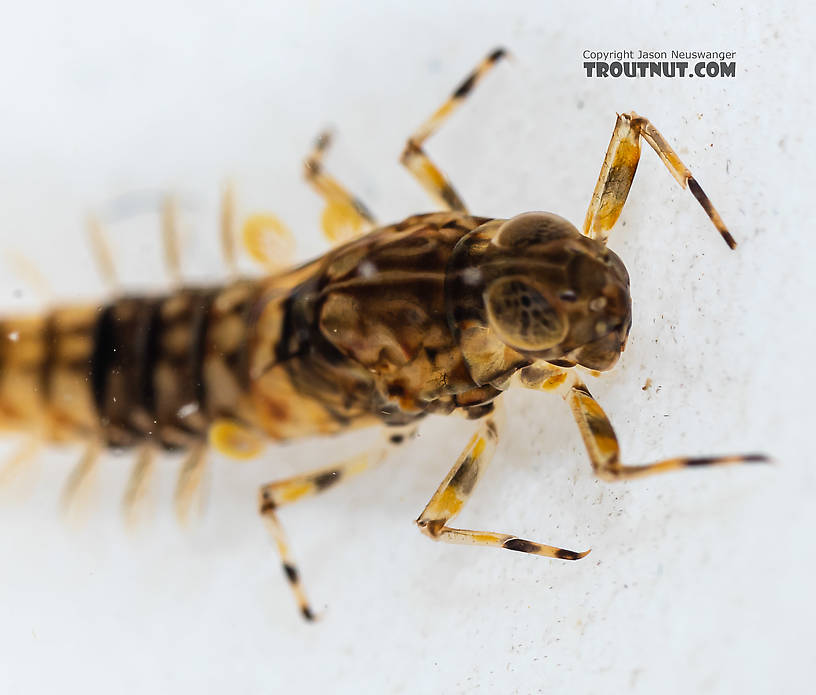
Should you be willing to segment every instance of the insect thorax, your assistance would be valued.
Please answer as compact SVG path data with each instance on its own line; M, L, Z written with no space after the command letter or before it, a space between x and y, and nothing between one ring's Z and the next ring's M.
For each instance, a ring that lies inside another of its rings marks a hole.
M381 421L401 425L433 412L447 412L488 402L500 392L495 388L474 383L448 323L445 299L445 277L453 248L463 236L487 220L454 213L419 215L340 247L301 270L295 286L283 292L279 280L273 279L258 319L258 337L251 356L251 371L261 427L277 436L293 436L310 431L335 431L345 427Z

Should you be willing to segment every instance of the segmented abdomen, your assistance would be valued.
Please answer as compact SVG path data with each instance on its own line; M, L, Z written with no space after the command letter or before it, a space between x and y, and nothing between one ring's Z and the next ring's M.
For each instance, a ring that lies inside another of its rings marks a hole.
M120 298L105 306L78 306L55 309L42 317L0 320L0 427L34 431L56 441L100 436L110 446L127 447L151 440L166 448L185 447L205 437L208 426L214 418L235 416L240 397L246 390L245 350L247 315L258 290L257 282L244 281L223 287L183 289L163 297L132 296Z
M204 439L213 420L224 418L249 426L277 441L375 424L403 425L429 414L479 408L500 393L493 387L474 382L448 324L444 288L450 254L461 237L487 220L452 212L416 216L343 245L302 266L257 281L245 280L221 287L184 288L165 296L123 296L106 305L59 308L41 317L0 319L0 428L32 431L54 441L97 438L113 447L129 447L150 441L170 449L189 447Z

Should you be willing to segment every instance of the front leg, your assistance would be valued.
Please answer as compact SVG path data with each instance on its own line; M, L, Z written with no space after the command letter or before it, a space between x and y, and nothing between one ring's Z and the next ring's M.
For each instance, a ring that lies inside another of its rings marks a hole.
M583 231L585 235L605 243L610 231L621 213L635 175L640 156L640 141L641 137L653 148L673 176L683 188L688 187L730 248L735 249L736 243L717 211L694 177L658 130L645 118L632 112L619 115L612 136L595 189L586 214Z
M516 537L515 535L453 528L447 525L461 510L493 456L498 440L498 414L495 410L480 420L478 430L461 454L416 522L422 532L432 539L451 543L490 546L565 560L576 560L585 556L590 551L578 552L541 544Z
M579 429L595 473L599 478L609 481L624 480L691 467L745 463L768 462L768 457L759 454L737 455L692 458L684 457L671 458L648 464L636 465L624 465L621 461L618 441L609 419L582 381L573 375L566 397Z

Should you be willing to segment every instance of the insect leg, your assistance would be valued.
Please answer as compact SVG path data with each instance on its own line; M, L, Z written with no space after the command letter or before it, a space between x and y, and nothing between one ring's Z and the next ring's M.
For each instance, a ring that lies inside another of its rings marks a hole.
M618 441L612 426L603 410L582 382L575 377L567 394L567 399L579 429L596 475L602 479L609 481L629 479L691 467L745 463L768 462L767 456L756 454L693 458L678 457L643 465L625 465L621 462Z
M359 474L383 462L389 451L388 445L380 445L369 451L357 455L339 463L334 464L300 475L265 485L260 490L261 506L275 508L318 494L342 481ZM407 435L395 433L394 437L401 438L400 443Z
M516 384L528 389L539 390L558 390L565 382L570 374L570 370L546 363L542 364L536 364L523 368L514 374L511 382L508 386Z
M454 91L448 99L410 136L399 160L414 176L434 200L447 210L467 212L466 206L450 182L429 158L423 150L423 144L462 103L467 97L475 86L506 53L505 49L499 47L485 57L479 64Z
M324 234L331 243L345 242L364 233L376 225L375 218L362 201L352 194L333 177L324 171L323 158L331 142L331 132L323 132L316 139L313 149L304 161L304 174L307 181L327 202L321 219Z
M605 243L609 233L619 216L627 197L639 162L641 137L655 150L669 171L683 188L688 187L730 248L735 249L736 243L712 203L689 171L665 139L647 119L632 112L618 116L609 146L586 214L583 231L585 235Z
M201 485L205 472L207 457L207 446L202 444L193 447L182 463L174 495L174 499L176 514L180 523L185 524L188 520L195 501L201 502Z
M452 528L446 524L461 510L493 456L498 441L498 427L495 413L482 418L478 430L461 454L416 522L422 531L432 539L453 543L490 546L566 560L576 560L585 556L590 551L578 552L541 544L519 538L514 535Z
M315 471L265 485L259 490L259 502L260 512L269 531L275 541L285 574L289 582L302 615L308 620L315 620L315 615L310 606L300 580L300 576L292 556L286 535L277 515L277 509L286 504L318 494L342 481L359 474L383 462L392 449L414 435L415 429L411 427L389 428L386 442L366 452L339 463L319 469Z

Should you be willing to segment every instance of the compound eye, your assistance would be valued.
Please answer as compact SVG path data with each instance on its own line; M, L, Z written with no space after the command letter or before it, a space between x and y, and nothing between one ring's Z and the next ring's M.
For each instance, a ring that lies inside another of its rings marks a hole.
M521 214L507 221L500 227L494 240L495 245L509 248L523 246L533 243L541 243L570 236L577 236L578 232L570 222L560 216L550 213L532 212Z
M485 302L490 326L502 342L517 349L527 351L541 351L555 346L565 337L567 330L566 322L542 294L520 277L510 276L493 281L485 293Z

